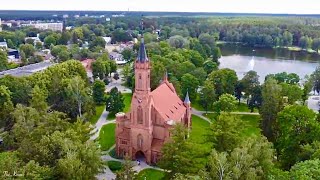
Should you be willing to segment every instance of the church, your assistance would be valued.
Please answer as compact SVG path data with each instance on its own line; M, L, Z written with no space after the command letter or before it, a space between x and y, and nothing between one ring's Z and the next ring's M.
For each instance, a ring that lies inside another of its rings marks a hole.
M163 145L170 137L170 129L177 123L183 123L187 128L191 128L191 103L187 92L184 102L179 98L172 83L168 81L167 75L165 75L160 85L155 90L151 91L150 87L151 67L150 61L147 55L144 42L142 36L137 58L134 65L135 75L135 89L132 98L130 112L126 113L120 112L116 114L116 128L115 132L116 140L116 154L120 157L128 156L132 159L142 159L149 164L155 164L161 157L161 149Z

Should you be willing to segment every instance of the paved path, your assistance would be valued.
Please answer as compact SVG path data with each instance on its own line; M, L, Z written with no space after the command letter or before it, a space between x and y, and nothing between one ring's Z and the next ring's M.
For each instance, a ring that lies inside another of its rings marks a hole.
M90 140L96 140L94 139L98 138L100 131L103 126L107 124L114 123L115 123L115 120L106 120L107 117L109 113L108 111L104 110L94 127L94 128L91 132L92 136L91 134Z
M117 71L119 74L119 79L117 80L113 79L113 77L114 73L111 74L111 81L106 87L106 91L104 92L109 92L112 88L117 87L118 90L122 93L132 93L131 89L128 88L122 85L123 84L125 83L123 76L121 72L122 72L122 69L118 69Z

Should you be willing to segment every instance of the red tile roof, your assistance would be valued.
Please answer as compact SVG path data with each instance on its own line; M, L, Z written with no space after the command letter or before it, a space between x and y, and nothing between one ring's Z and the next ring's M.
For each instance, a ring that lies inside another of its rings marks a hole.
M169 120L175 120L173 121L181 122L181 118L183 118L185 114L186 110L186 108L181 100L176 93L172 83L165 81L153 91L151 93L151 98L153 99L155 108L166 121Z
M92 62L96 61L93 59L84 59L86 60L82 60L81 62L84 67L85 67L86 71L90 71L91 73L92 69L92 65L91 67Z

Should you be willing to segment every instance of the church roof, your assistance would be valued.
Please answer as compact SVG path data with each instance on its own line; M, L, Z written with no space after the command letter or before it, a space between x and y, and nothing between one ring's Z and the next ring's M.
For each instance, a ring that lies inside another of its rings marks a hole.
M137 60L138 62L143 63L147 61L149 61L147 55L146 51L143 36L140 43L140 44Z
M153 91L151 92L152 100L153 98L155 108L164 119L167 120L181 121L181 118L183 118L186 111L186 108L181 100L176 93L172 84L167 81L159 86Z

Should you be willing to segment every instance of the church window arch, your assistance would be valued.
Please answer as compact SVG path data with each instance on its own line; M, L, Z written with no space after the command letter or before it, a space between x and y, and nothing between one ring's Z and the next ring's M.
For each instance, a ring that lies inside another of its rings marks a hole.
M138 124L143 124L143 114L141 106L139 106L137 110L137 120Z
M140 133L137 137L137 147L140 149L142 149L143 145L143 137Z

